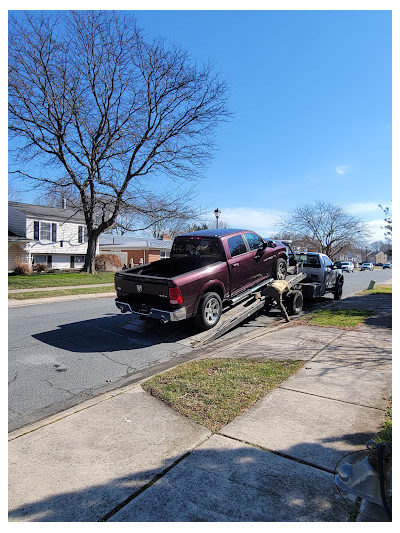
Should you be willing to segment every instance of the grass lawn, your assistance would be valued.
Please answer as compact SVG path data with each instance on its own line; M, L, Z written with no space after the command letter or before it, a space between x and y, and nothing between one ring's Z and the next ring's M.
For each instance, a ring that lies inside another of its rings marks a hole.
M167 372L156 376L142 384L143 389L163 401L182 414L205 426L212 431L217 431L223 426L230 422L266 394L299 369L305 363L301 361L275 361L264 359L230 358L216 358L189 362Z
M104 293L106 292L115 293L115 289L113 285L111 286L84 288L64 289L48 291L22 292L24 293L10 293L8 296L9 299L25 300L29 299L44 298L48 298L57 296L74 295L85 294Z
M89 274L81 272L66 272L64 273L52 273L24 275L10 275L8 278L8 289L27 289L32 288L55 287L78 285L84 285L104 283L113 283L114 279L114 272L101 272L94 274Z
M373 289L369 290L367 289L363 291L362 290L359 294L363 295L374 294L392 294L392 285L376 285Z
M304 317L301 321L314 326L331 326L339 328L352 328L358 326L373 313L369 311L352 309L325 309L321 310L318 310Z
M392 397L390 397L385 419L378 433L377 442L385 442L391 446L392 446Z

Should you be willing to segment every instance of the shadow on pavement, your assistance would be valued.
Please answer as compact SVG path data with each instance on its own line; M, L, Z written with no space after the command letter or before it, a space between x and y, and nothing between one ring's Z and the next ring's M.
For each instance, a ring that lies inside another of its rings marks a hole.
M351 501L340 497L332 473L289 459L298 455L297 447L285 451L282 456L248 445L214 435L209 442L180 460L177 456L167 459L157 469L135 472L112 479L108 482L62 493L36 501L26 502L9 512L9 521L57 522L114 520L132 522L166 522L263 521L267 522L328 521L348 521ZM340 442L353 444L363 451L366 441L374 436L365 432L352 435L346 434L319 444L305 443L300 446L309 456L334 455L339 461L348 455L348 445L340 446ZM85 483L78 465L70 468L76 468L76 477L72 474L72 484ZM45 480L26 479L28 484L46 483ZM52 482L56 488L59 481L55 476ZM329 448L330 441L335 441L335 448ZM116 509L122 509L120 513L113 518ZM101 465L93 464L93 468L101 469Z
M199 332L191 322L173 323L162 324L151 319L142 321L135 317L129 316L113 315L105 317L64 324L53 330L32 335L35 339L55 347L72 352L111 352L127 350L133 350L165 343L177 342Z

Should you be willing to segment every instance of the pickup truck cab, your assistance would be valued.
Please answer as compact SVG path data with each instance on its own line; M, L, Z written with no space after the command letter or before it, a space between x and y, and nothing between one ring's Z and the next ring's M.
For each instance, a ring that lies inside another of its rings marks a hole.
M282 279L286 278L287 256L285 247L272 241L266 241L253 231L230 229L218 230L205 230L184 234L175 238L172 246L170 258L121 271L115 275L115 285L117 293L116 306L123 312L129 311L143 316L158 319L164 322L183 320L193 316L202 329L208 329L216 325L221 316L223 305L232 305L237 298L257 288L271 278Z
M306 278L301 284L301 288L304 298L311 299L320 297L327 293L333 293L334 299L341 300L344 279L342 270L336 267L327 255L320 253L310 252L298 253L297 256L300 271L306 273Z

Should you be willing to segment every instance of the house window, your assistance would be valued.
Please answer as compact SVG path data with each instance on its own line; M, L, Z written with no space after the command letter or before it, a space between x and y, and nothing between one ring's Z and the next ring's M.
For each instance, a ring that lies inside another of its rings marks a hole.
M50 241L51 239L51 224L46 222L40 222L40 239L38 240L46 240Z
M88 239L87 228L86 226L78 226L78 242L79 244L86 243Z
M170 257L170 253L171 252L167 251L160 250L160 259L170 258L168 257Z
M34 221L34 240L57 242L57 224L48 222Z

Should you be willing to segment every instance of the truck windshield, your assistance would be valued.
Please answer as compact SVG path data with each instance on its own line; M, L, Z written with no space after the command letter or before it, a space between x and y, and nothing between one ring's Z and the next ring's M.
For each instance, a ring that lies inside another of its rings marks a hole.
M179 237L174 240L171 252L171 258L184 258L186 257L202 259L209 259L215 261L219 261L223 260L219 240L211 237L191 237Z
M322 268L321 267L320 259L318 255L300 253L302 254L297 254L297 258L298 262L303 264L304 267L318 268Z

